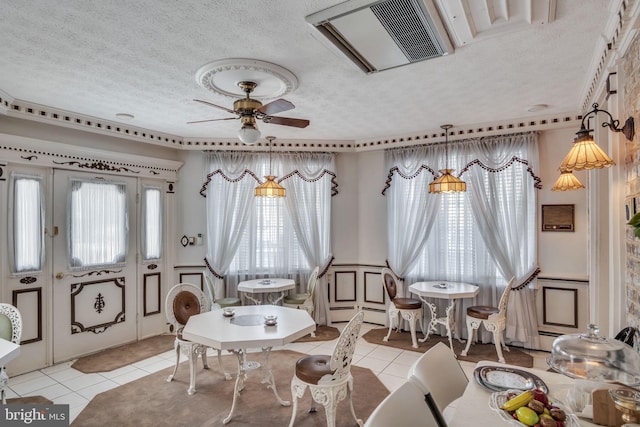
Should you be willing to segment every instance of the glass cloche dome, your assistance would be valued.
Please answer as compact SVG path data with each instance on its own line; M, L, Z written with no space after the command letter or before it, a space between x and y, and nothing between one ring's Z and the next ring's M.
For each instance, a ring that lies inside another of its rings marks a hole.
M632 347L624 342L599 336L597 325L589 324L587 334L569 334L558 337L553 343L551 356L547 360L551 368L570 377L601 382L618 382L630 386L640 385L640 354Z

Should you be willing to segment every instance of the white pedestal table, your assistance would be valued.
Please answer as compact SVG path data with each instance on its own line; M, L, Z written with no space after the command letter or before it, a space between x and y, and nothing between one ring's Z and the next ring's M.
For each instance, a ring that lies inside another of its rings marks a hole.
M290 405L290 401L284 401L278 394L269 362L269 355L272 348L290 343L315 331L316 326L315 322L305 310L300 310L274 305L251 305L234 307L235 313L233 317L227 317L223 315L223 310L216 310L195 315L190 317L183 330L183 336L187 339L216 349L232 351L238 358L238 371L234 389L233 401L230 412L222 423L227 424L232 418L236 408L237 398L244 385L247 371L262 367L263 374L263 383L273 391L279 404L286 406ZM246 356L246 348L262 348L263 363L247 361ZM277 316L277 325L267 326L263 317L267 315Z

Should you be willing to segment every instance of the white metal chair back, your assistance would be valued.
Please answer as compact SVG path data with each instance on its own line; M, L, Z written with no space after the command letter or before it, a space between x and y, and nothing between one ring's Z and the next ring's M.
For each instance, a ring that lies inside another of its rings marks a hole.
M310 298L311 302L313 302L314 294L317 281L318 280L319 268L317 265L312 271L308 281L307 292Z
M404 382L384 399L374 410L369 417L364 425L366 427L414 427L418 426L427 427L440 427L432 411L425 400L425 396L421 389L411 382Z
M199 310L196 312L205 312L210 310L210 304L208 299L202 290L194 284L186 283L179 283L170 289L165 300L165 310L168 321L178 330L182 329L186 323L186 319L180 319L180 314L176 315L174 308L176 296L177 296L182 292L188 292L194 295L199 304Z
M468 379L454 354L446 344L439 342L418 358L410 368L408 375L408 380L416 385L422 390L424 394L431 393L440 411L444 411L447 406L463 394L468 383Z
M4 303L0 303L0 316L6 316L11 329L7 334L6 339L16 344L20 343L22 331L22 320L21 315L18 309L13 305Z
M343 381L350 376L350 368L357 341L363 320L364 316L364 312L360 311L350 320L341 333L335 345L332 355L330 365L331 370L335 372L331 375L327 375L320 380L317 384L323 384L338 381Z

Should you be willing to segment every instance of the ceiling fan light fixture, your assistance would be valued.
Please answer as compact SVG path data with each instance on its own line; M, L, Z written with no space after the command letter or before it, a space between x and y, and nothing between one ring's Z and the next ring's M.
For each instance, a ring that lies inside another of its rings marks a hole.
M250 145L256 143L260 137L260 132L254 124L248 123L244 123L238 132L238 138L245 144Z

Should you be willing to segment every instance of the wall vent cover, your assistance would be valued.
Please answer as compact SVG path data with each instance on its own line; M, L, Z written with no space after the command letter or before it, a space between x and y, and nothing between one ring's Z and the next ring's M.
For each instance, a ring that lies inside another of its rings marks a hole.
M432 0L383 0L371 2L371 0L350 0L306 17L306 20L316 28L361 69L367 73L371 73L401 66L424 60L447 55L453 52L453 47Z

